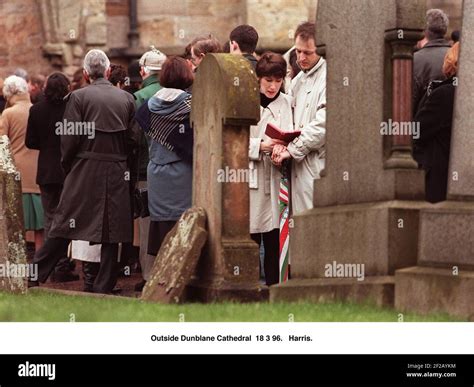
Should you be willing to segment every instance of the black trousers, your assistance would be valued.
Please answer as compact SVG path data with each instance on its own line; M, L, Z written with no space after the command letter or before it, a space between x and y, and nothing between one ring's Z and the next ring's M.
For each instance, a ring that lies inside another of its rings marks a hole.
M63 187L61 184L48 184L44 185L40 185L41 199L44 212L44 240L47 241L49 232L53 219L54 213L59 203L60 198ZM67 272L71 271L70 260L67 255L67 247L63 252L63 256L58 261L55 268L56 272Z
M103 243L101 247L101 257L100 268L93 284L93 292L98 293L110 293L116 284L119 270L118 253L118 243ZM62 256L64 250L66 250L71 240L62 238L49 238L44 244L40 250L35 253L33 263L38 265L38 278L39 282L44 283L47 279Z
M177 222L178 221L150 221L148 241L148 246L147 253L156 257L161 246L166 236L172 229Z
M269 286L274 284L279 283L279 229L275 229L265 233L255 233L251 234L251 238L260 246L263 242L264 250L264 268L266 284Z

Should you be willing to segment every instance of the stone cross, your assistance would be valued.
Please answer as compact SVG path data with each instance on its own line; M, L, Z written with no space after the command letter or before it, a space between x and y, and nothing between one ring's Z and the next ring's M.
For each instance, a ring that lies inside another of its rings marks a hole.
M194 82L191 119L194 130L194 156L193 205L205 208L208 220L208 240L198 265L196 278L188 288L190 296L205 301L228 299L245 301L264 299L268 294L265 286L259 285L259 248L251 239L249 232L249 165L248 158L249 136L249 126L258 123L260 114L258 83L253 69L245 58L228 54L208 54L200 65Z

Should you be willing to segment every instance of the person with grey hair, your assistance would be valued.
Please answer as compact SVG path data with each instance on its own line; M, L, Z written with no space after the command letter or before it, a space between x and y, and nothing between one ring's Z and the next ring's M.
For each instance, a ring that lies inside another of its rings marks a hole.
M426 14L426 21L425 36L428 41L421 49L414 53L413 68L413 90L412 101L413 115L414 117L419 109L420 102L426 91L431 80L444 80L445 78L442 69L445 55L450 47L449 41L445 39L449 23L449 19L445 12L440 9L429 9ZM423 157L415 139L414 144L413 155L415 159L420 164Z
M111 293L116 283L119 271L118 252L119 243L132 242L132 225L130 163L136 150L136 135L134 129L135 101L131 94L112 85L107 79L110 72L110 61L103 51L94 49L87 53L84 60L84 77L91 85L71 92L68 96L63 119L56 128L56 134L61 135L61 162L65 175L64 184L59 203L53 217L48 239L41 250L35 254L33 263L38 264L38 281L44 283L71 240L79 240L101 245L100 267L92 286L92 291L98 293ZM28 286L37 286L38 282L30 282Z
M24 80L28 82L29 80L28 72L24 69L22 68L18 68L14 70L14 75L24 79Z
M445 79L442 69L444 58L447 51L450 47L449 41L445 39L449 23L448 17L445 12L439 9L429 9L426 14L426 21L425 36L428 41L425 45L414 54L414 59L413 70L414 74L413 85L413 111L416 113L418 105L426 90L430 81L434 79Z
M22 78L13 74L4 80L3 90L3 94L8 103L8 107L3 111L0 120L0 135L5 135L9 138L11 146L13 158L19 172L22 194L24 224L25 230L29 230L34 231L35 239L35 250L39 250L43 242L44 214L40 194L40 189L36 182L38 158L38 151L26 148L25 141L30 107L32 106L28 92L28 86L26 81Z

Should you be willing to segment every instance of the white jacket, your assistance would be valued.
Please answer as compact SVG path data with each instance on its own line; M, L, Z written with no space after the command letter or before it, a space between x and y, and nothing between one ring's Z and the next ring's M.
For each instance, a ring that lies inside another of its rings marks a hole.
M313 193L314 179L320 179L320 172L324 169L325 161L326 117L326 61L321 57L316 65L306 73L302 71L292 80L290 94L293 98L293 103L292 101L295 130L301 130L301 135L288 145L288 150L292 157L291 204L293 214L298 214L313 207Z
M261 107L261 118L257 126L250 126L249 159L250 177L249 181L250 195L250 233L262 233L271 231L279 228L279 202L278 200L281 174L277 166L273 165L270 158L271 154L267 155L260 152L260 144L263 139L267 138L265 131L267 123L271 122L283 130L288 131L293 131L291 104L291 99L287 94L280 93L279 97L265 108Z

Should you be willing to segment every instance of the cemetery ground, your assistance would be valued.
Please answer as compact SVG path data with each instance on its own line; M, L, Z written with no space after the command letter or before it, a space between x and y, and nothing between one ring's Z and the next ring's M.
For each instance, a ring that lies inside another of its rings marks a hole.
M45 289L32 291L25 295L0 292L0 321L15 322L176 322L184 321L189 322L348 322L400 322L401 317L406 322L444 322L465 321L443 314L431 314L426 316L410 313L401 314L393 308L381 308L369 303L357 304L345 302L325 303L311 303L307 302L291 303L233 303L229 302L205 304L195 303L168 305L144 302L137 298L129 298L113 296L101 297L62 294Z

